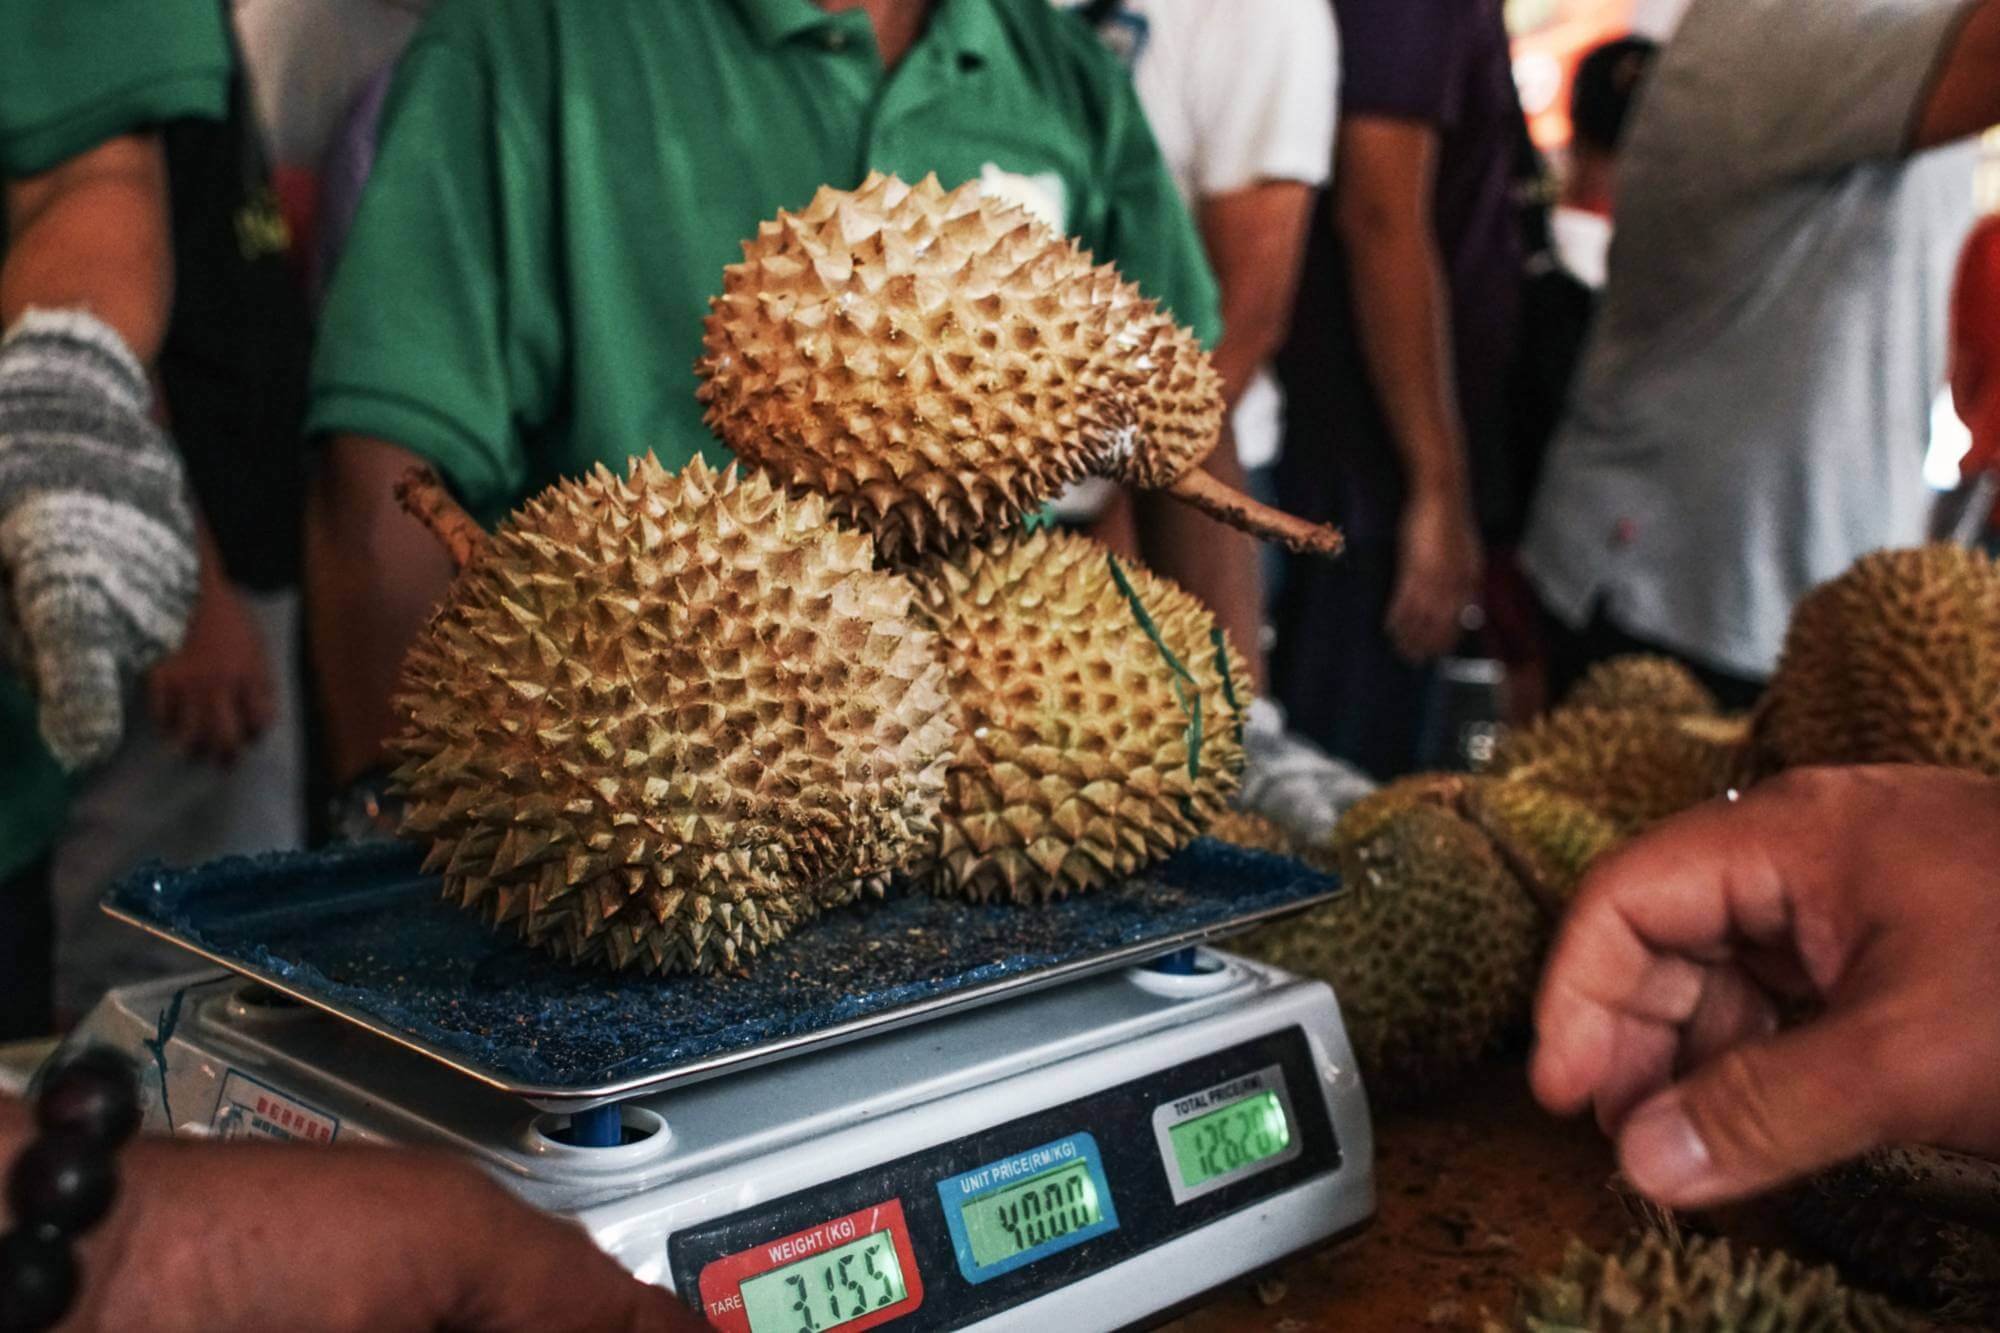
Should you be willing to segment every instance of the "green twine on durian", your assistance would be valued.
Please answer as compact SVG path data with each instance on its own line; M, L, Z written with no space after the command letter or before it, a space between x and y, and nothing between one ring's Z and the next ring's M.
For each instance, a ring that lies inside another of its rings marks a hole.
M1171 685L1177 700L1188 720L1186 731L1189 777L1196 780L1200 778L1200 754L1204 737L1202 703L1196 680L1165 642L1158 628L1114 555L1107 555L1107 562L1114 582L1129 604L1138 625L1151 641L1172 673ZM1191 817L1191 800L1182 797L1183 812ZM1230 691L1226 663L1224 669L1225 691Z
M1215 664L1224 697L1236 721L1236 738L1240 745L1243 737L1244 709L1236 691L1228 656L1228 645L1226 635L1218 624L1211 629L1210 637L1216 651Z

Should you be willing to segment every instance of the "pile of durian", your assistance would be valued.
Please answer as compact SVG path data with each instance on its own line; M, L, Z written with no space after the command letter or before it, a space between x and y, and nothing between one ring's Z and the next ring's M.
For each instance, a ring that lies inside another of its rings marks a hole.
M1564 907L1595 859L1662 818L1802 765L1896 763L1948 765L2000 776L2000 563L1974 549L1937 545L1869 554L1797 607L1777 672L1749 717L1725 717L1691 674L1664 659L1624 658L1602 665L1548 716L1504 740L1484 773L1423 775L1392 784L1349 811L1326 848L1296 848L1281 832L1238 816L1217 826L1218 836L1297 854L1341 872L1344 897L1245 938L1235 948L1332 982L1375 1105L1392 1109L1443 1089L1524 1036L1543 953ZM1922 1147L1884 1150L1815 1179L1789 1195L1784 1209L1801 1244L1859 1283L1951 1324L2000 1325L2000 1165ZM1784 1260L1733 1259L1724 1248L1668 1253L1651 1241L1621 1260L1577 1252L1564 1272L1531 1289L1515 1328L1539 1330L1904 1328L1900 1317Z
M1594 859L1660 820L1797 766L1896 762L1949 765L2000 775L2000 563L1968 547L1938 545L1872 554L1809 595L1795 611L1780 664L1766 693L1749 716L1725 716L1695 676L1669 659L1630 656L1600 664L1554 711L1502 740L1482 773L1417 775L1391 784L1349 810L1324 847L1297 847L1278 830L1241 816L1216 827L1217 836L1295 854L1340 872L1348 891L1341 899L1240 940L1242 951L1333 982L1374 1097L1388 1103L1413 1100L1449 1084L1520 1036L1552 929Z
M656 973L736 969L819 913L905 877L938 893L1032 904L1125 878L1185 845L1226 806L1240 779L1247 672L1210 613L1187 593L1077 536L1026 529L1026 517L1072 481L1091 474L1162 489L1302 550L1335 551L1340 537L1223 491L1198 469L1222 422L1220 381L1198 341L1116 274L1018 209L979 194L874 176L855 192L823 190L807 209L763 224L712 304L699 369L709 425L747 467L717 472L698 460L673 476L649 458L550 487L486 535L427 477L405 481L403 502L446 543L461 571L403 667L396 775L407 836L423 841L450 897L569 961Z
M1310 913L1258 931L1233 945L1247 954L1332 982L1373 1099L1379 1104L1407 1103L1445 1087L1508 1046L1522 1033L1552 930L1592 861L1661 818L1727 792L1745 765L1751 727L1745 719L1722 717L1709 693L1686 670L1665 659L1633 656L1600 665L1552 714L1502 740L1484 773L1424 774L1393 782L1347 811L1326 848L1298 848L1278 830L1238 816L1214 829L1217 836L1294 854L1341 875L1346 894Z

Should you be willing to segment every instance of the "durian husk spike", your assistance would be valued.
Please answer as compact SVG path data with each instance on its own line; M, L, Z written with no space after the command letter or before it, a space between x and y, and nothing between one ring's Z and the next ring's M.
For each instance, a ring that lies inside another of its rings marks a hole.
M1190 468L1165 489L1175 498L1232 527L1271 542L1297 554L1311 554L1331 557L1340 554L1345 544L1343 534L1334 526L1309 522L1266 505L1231 488L1198 465Z
M434 471L428 466L413 466L395 483L394 493L401 506L428 529L446 549L457 570L463 570L488 546L489 536L450 494Z

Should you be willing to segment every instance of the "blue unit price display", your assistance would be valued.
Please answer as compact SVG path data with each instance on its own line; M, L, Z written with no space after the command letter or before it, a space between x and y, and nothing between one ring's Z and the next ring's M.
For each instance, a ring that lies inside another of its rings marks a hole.
M1118 1228L1117 1213L1094 1138L1085 1131L941 1181L938 1186L961 1273L975 1285Z

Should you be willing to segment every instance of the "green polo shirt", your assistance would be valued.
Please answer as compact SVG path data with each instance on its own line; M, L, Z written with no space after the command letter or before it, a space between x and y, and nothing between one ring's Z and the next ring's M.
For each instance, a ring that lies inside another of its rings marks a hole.
M550 481L650 449L675 468L697 453L728 458L702 425L694 372L708 300L760 220L805 205L821 185L854 186L873 168L913 180L934 171L948 188L973 178L1039 205L1210 340L1219 332L1217 295L1200 246L1123 71L1084 26L1043 0L937 0L924 35L893 72L884 71L864 12L829 13L804 0L442 0L407 51L390 95L377 162L329 296L315 367L311 429L386 438L434 461L477 515L492 520Z
M212 0L0 0L0 176L11 178L41 173L107 140L153 124L186 117L220 118L225 110L231 59L220 6ZM0 881L46 851L60 828L68 791L62 774L39 740L34 706L21 680L0 666Z

